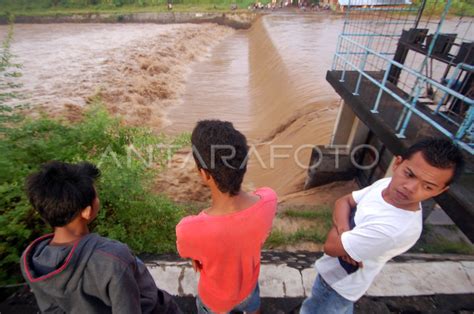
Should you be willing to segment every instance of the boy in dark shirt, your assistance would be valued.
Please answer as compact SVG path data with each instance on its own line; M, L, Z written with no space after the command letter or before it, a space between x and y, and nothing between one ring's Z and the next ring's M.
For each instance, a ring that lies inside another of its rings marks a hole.
M62 313L181 313L169 294L157 288L153 279L143 262L134 256L125 244L89 232L88 224L95 219L99 210L99 199L93 183L100 175L99 169L89 163L71 164L53 161L43 165L41 170L31 175L27 180L27 195L33 207L37 210L44 220L54 228L54 233L43 236L32 242L24 252L21 259L21 267L23 275L35 296L41 312Z

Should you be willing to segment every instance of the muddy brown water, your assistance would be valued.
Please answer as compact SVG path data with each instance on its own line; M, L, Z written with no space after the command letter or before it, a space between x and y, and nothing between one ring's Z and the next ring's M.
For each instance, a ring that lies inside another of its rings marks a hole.
M309 14L276 14L266 16L256 22L250 30L238 32L225 40L214 49L211 58L194 66L188 81L182 103L171 109L167 116L172 123L167 130L172 132L189 131L197 120L208 118L217 118L230 120L250 137L259 140L269 138L308 104L324 105L338 98L325 80L326 70L330 68L337 41L337 33L341 31L342 21L338 18Z
M189 69L189 65L206 57L214 46L225 37L233 33L232 29L212 24L195 25L191 24L161 25L149 24L20 24L15 26L14 40L12 44L12 51L15 56L14 61L22 64L23 77L18 80L23 85L20 91L32 108L41 108L49 114L70 116L85 106L92 95L100 94L111 112L122 117L129 123L135 125L145 125L157 130L165 124L163 117L165 109L178 100L184 88L185 76ZM6 34L7 26L0 26L0 38Z
M132 125L148 126L154 130L172 134L191 131L197 120L217 118L231 121L246 134L253 149L244 186L250 189L260 186L271 186L282 196L302 191L311 150L309 145L329 143L339 103L339 97L325 80L326 71L330 69L337 42L337 36L342 30L342 17L323 14L285 12L263 16L248 30L236 31L226 27L209 24L158 25L154 24L76 24L16 25L12 49L17 61L23 65L22 93L28 103L54 115L65 115L72 119L84 108L92 95L100 94L110 111ZM163 176L157 190L185 199L190 195L204 195L190 166L176 167ZM0 38L4 37L7 27L0 25ZM170 191L167 186L175 186Z
M229 28L210 24L199 25L109 24L81 24L17 25L12 49L17 61L23 65L22 92L31 106L56 115L76 116L86 105L92 95L100 94L110 111L132 125L142 125L171 134L191 131L197 120L217 118L231 121L246 134L258 157L251 156L245 185L250 189L262 185L274 187L281 195L302 190L310 153L310 148L297 149L303 145L328 143L337 111L338 97L325 80L326 70L330 68L342 22L341 18L315 14L282 13L263 17L247 31L235 31ZM197 179L182 169L167 175L164 183L175 180L181 184ZM4 36L7 26L0 26L0 35ZM187 197L185 193L174 197Z
M167 118L172 123L165 129L172 134L190 130L199 119L223 119L231 121L246 134L251 144L255 145L255 149L250 158L248 174L245 181L246 186L250 189L263 185L270 186L282 195L292 193L302 189L306 175L306 167L309 161L310 149L304 145L328 144L337 112L338 96L325 80L326 71L330 68L342 22L341 18L312 14L290 14L284 13L266 16L255 23L250 30L238 32L227 38L214 49L211 57L205 61L194 65L184 92L183 101L168 111Z

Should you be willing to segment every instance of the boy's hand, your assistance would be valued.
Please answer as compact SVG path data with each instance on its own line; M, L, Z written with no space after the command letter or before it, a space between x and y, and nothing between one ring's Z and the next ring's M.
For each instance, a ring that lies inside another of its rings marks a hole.
M361 268L363 267L363 263L362 262L358 262L352 259L349 255L346 255L341 257L343 261L344 261L355 266L357 266Z
M195 272L200 272L202 268L202 264L198 261L196 260L192 260L192 265Z

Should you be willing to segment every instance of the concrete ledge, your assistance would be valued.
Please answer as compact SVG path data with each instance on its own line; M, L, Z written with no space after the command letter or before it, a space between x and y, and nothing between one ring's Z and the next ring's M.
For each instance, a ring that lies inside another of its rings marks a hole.
M300 271L294 268L291 268L285 265L262 265L259 280L261 296L264 297L298 297L304 295L304 291L302 277Z
M371 286L367 294L373 296L409 296L439 294L461 294L474 292L474 286L467 273L465 266L462 262L451 262L408 263L391 263L387 264Z
M437 261L435 262L389 262L377 277L366 295L378 297L415 296L441 294L474 294L474 261ZM309 267L302 269L291 267L286 264L262 264L259 281L262 297L279 298L285 298L304 297L310 294L313 283L316 276L316 271L314 267ZM151 263L146 263L158 286L177 296L196 296L197 290L198 274L194 273L190 263L171 264L168 260L162 264L158 260Z

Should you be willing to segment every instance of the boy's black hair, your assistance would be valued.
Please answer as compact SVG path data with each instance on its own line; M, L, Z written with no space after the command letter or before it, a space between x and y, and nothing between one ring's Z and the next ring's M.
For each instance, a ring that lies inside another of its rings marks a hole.
M410 147L400 156L404 159L408 159L417 152L421 152L425 160L432 166L437 168L446 169L453 168L453 175L446 185L448 185L457 180L464 170L464 159L461 151L450 139L436 138L426 138L417 142Z
M212 176L221 192L228 193L232 196L237 195L240 190L244 175L246 171L248 148L246 139L244 135L233 127L231 122L215 120L202 120L197 123L192 133L191 140L194 158L199 169L204 169Z
M66 225L70 222L84 209L92 204L96 196L96 191L94 185L95 180L100 176L100 171L93 164L85 162L73 164L56 161L52 161L42 165L39 171L29 176L26 183L27 196L32 205L40 214L43 219L53 227L60 227Z

